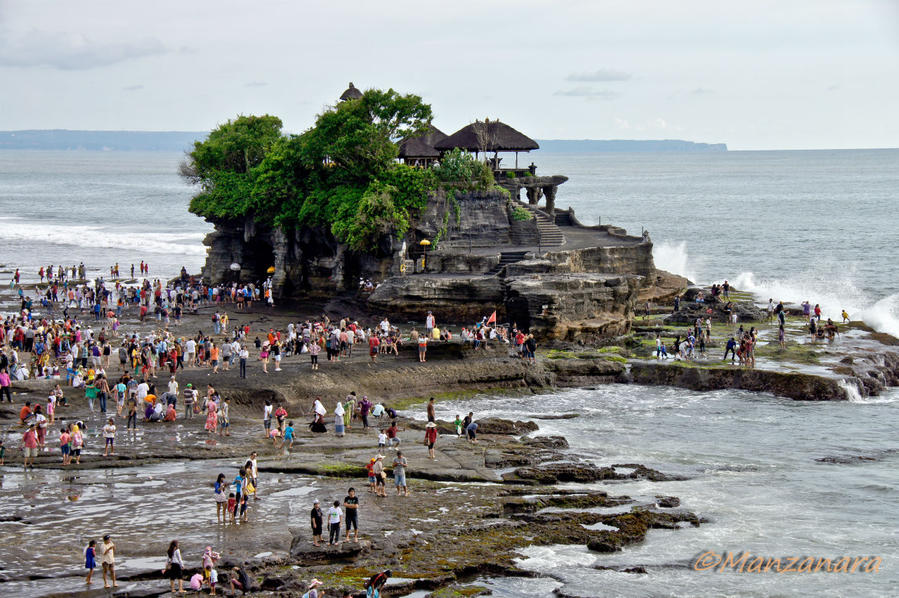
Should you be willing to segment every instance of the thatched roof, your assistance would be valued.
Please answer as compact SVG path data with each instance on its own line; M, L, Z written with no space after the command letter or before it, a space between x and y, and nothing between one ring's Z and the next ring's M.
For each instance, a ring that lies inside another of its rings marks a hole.
M443 151L459 148L471 151L485 151L489 152L506 151L528 151L534 149L539 149L539 145L533 140L508 125L497 120L492 121L486 120L472 123L434 145L436 149Z
M430 125L428 133L424 135L408 139L400 143L399 148L399 158L439 158L440 152L434 147L436 143L447 138L448 136L432 125Z
M342 101L361 98L363 95L361 91L355 87L351 81L348 88L343 92L339 98Z

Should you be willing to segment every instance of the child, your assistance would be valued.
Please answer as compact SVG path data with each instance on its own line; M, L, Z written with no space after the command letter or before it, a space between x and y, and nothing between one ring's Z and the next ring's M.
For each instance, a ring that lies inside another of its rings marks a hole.
M217 570L212 566L209 570L209 575L210 595L216 595L216 585L218 581L218 577Z
M287 449L290 450L294 441L294 433L293 422L289 421L284 431L284 436L281 445L282 449L286 443L288 444Z
M85 567L88 571L85 583L89 585L92 583L92 577L93 571L96 566L95 555L96 557L96 540L90 540L89 543L84 552L85 556Z
M231 524L235 523L237 502L236 501L235 493L231 492L233 493L229 493L227 505L227 509L230 516Z
M369 492L376 493L376 479L373 470L374 463L376 462L376 458L371 458L369 463L365 466L368 474Z
M240 521L245 524L248 520L247 512L248 508L248 494L244 493L241 498L240 509Z
M386 447L387 440L387 436L386 431L382 429L379 433L378 438L378 446L379 452Z
M116 427L113 418L109 418L107 423L103 428L103 432L105 440L105 446L104 457L108 456L110 449L113 456L115 454L114 441L115 441Z
M342 515L342 511L340 508L340 502L336 499L328 512L329 530L329 545L339 544L340 526Z
M55 414L56 395L51 393L48 397L46 412L50 425L54 424L55 420L54 414Z
M459 415L457 413L454 423L456 433L458 437L462 437L462 421Z
M69 464L70 460L70 445L71 437L66 428L60 428L60 437L59 439L62 458L62 463L64 466ZM2 464L2 460L0 460L0 464Z

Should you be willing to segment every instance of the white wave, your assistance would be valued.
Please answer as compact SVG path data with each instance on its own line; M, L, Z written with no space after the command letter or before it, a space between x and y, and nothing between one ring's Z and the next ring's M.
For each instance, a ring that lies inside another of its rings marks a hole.
M841 380L837 383L844 391L847 397L850 402L859 403L864 402L856 383L845 380Z
M665 271L682 276L696 283L698 279L696 271L690 266L686 240L674 243L664 241L653 245L653 259L656 267Z
M781 301L797 304L807 300L813 305L820 304L823 316L838 322L842 320L841 313L845 308L851 320L861 320L876 330L899 337L899 294L894 294L878 299L872 297L854 283L852 272L846 272L841 275L823 275L819 273L807 276L798 276L788 279L760 279L752 272L743 272L733 280L733 286L737 289L752 292L760 302L766 303L770 297L776 302Z
M179 233L151 231L140 232L114 229L108 226L68 224L64 225L26 221L14 218L1 218L0 223L0 241L19 241L33 244L46 243L79 247L106 248L129 248L143 252L159 254L202 256L206 255L206 248L202 243L205 232L187 232Z

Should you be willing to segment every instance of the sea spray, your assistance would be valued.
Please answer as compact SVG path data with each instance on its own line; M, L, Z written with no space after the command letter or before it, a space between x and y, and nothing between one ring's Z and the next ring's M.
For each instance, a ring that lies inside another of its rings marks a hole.
M846 395L848 401L856 403L861 403L863 400L858 387L857 382L843 379L845 380L839 380L838 385L842 388Z
M856 285L850 271L840 276L826 276L818 272L808 275L800 275L789 278L778 278L760 279L752 272L743 272L731 281L735 288L753 293L759 302L766 303L770 297L776 302L782 301L786 304L797 304L807 300L813 305L820 304L824 318L832 318L836 323L842 320L842 310L846 310L852 320L861 320L879 332L883 332L899 337L899 294L894 294L877 300Z
M700 282L696 271L689 262L689 258L686 241L672 242L663 241L654 245L653 250L653 259L656 267L662 270L676 274L684 277L695 283Z

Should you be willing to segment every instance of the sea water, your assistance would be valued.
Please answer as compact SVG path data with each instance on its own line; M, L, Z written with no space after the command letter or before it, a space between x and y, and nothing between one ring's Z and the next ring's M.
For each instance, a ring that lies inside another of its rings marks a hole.
M476 419L488 417L527 419L535 415L577 414L575 419L539 420L539 435L564 435L570 443L570 454L603 465L637 463L686 478L682 481L655 482L643 481L564 485L570 489L602 489L613 495L628 495L639 505L653 505L656 495L679 496L682 508L709 520L698 528L688 526L677 530L650 530L645 542L612 554L591 553L583 546L530 547L517 552L518 565L543 577L543 588L506 579L486 580L501 598L549 597L557 587L574 596L895 596L899 581L899 490L896 486L899 445L894 432L899 423L899 391L861 402L800 402L765 394L736 391L695 392L676 388L610 385L506 400L483 397L438 405L438 419L450 419L473 410ZM841 556L880 556L883 560L878 573L755 573L696 571L692 563L705 551L741 553L764 557L819 556L836 561ZM595 566L617 569L645 566L646 575L599 569Z

